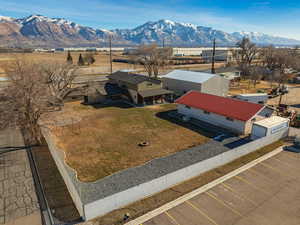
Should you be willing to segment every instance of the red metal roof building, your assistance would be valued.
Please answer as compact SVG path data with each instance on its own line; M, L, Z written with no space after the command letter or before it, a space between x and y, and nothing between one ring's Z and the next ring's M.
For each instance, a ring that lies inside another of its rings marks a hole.
M224 127L228 129L233 130L239 133L243 134L251 132L253 120L254 118L259 119L259 116L266 106L259 104L253 103L235 99L229 98L203 93L196 91L191 91L176 100L176 103L180 105L178 105L178 112L185 115L189 117L195 118L219 126ZM265 115L261 116L264 117Z
M257 113L265 107L263 105L247 102L230 98L228 98L207 94L196 91L191 91L186 94L180 98L176 100L176 103L186 105L195 108L200 109L217 114L243 121L247 121L257 114Z

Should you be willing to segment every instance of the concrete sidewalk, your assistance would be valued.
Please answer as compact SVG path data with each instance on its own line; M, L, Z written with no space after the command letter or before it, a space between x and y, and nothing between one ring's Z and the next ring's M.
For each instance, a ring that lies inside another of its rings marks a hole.
M38 202L36 194L30 166L27 155L26 150L18 150L20 151L5 153L0 155L0 224L15 225L41 225L41 219ZM22 135L18 129L9 129L0 132L0 153L1 153L1 148L9 146L24 146Z

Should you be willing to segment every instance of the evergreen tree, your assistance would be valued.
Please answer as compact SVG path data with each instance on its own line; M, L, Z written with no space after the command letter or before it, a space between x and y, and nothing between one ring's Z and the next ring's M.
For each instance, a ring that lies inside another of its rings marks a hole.
M67 62L69 64L73 64L73 59L71 55L70 51L68 51Z
M85 64L83 59L82 54L79 55L78 64L77 62L78 66L83 66Z

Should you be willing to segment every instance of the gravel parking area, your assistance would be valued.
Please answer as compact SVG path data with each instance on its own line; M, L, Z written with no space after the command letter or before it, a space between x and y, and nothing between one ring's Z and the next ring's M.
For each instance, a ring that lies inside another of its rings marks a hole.
M295 153L287 152L282 152L262 162L253 167L199 195L159 215L142 224L145 225L216 225L251 225L255 224L264 225L300 225L300 191L299 187L300 183L300 155Z

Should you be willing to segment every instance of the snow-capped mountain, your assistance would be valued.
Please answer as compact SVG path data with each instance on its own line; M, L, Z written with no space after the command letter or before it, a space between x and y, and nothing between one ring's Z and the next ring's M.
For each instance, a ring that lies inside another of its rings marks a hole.
M279 37L257 32L247 32L244 31L240 32L236 32L232 33L232 36L238 39L240 39L244 37L248 37L249 38L254 42L258 44L264 45L268 44L283 45L298 45L300 41L292 39Z
M222 45L232 45L236 43L237 39L233 37L229 34L224 32L207 27L196 26L196 25L185 23L179 23L168 20L160 20L156 22L149 22L134 29L130 30L116 30L115 32L120 36L127 40L131 41L138 44L143 43L148 43L155 42L160 44L163 42L168 45L187 46L207 45L211 45L213 38L216 37L217 41Z
M198 26L187 23L180 23L167 20L161 20L154 22L148 22L133 29L118 29L114 30L96 29L89 27L80 25L70 21L60 18L51 18L40 15L32 15L26 18L16 19L9 17L0 16L0 46L37 47L41 47L94 46L98 46L106 44L109 35L113 35L115 44L124 46L141 44L154 43L162 44L163 42L167 45L171 46L210 46L215 37L218 45L227 46L234 46L242 37L247 36L254 42L261 44L288 45L300 45L300 41L296 40L272 36L260 33L250 32L242 32L228 33L208 27Z

